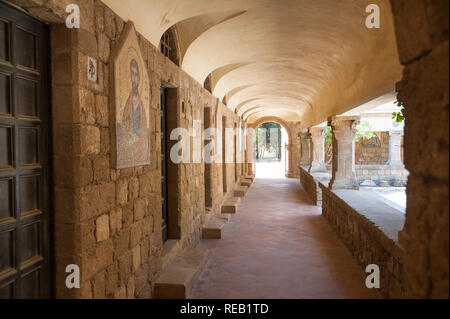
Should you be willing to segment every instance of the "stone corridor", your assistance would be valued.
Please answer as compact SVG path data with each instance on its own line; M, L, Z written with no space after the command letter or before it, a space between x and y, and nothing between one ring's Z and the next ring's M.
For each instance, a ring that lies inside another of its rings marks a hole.
M170 0L0 0L0 299L31 299L332 298L449 298L449 81L448 0ZM388 199L364 193L364 187L389 188L401 189L401 211ZM365 287L367 265L378 265L374 291Z
M322 216L318 207L310 204L306 194L296 179L255 179L254 183L242 201L237 212L226 227L221 240L203 240L199 246L210 249L209 261L193 289L191 298L249 298L253 299L264 298L378 298L377 292L365 288L365 275L344 245Z

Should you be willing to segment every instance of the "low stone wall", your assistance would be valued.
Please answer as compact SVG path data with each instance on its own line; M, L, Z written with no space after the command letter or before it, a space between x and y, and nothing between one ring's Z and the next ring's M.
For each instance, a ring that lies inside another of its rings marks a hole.
M308 196L312 201L314 205L318 205L318 198L317 193L320 188L318 186L312 175L309 174L306 168L299 166L300 172L300 182L302 186L306 192ZM321 202L321 197L320 200Z
M402 278L402 257L401 248L397 245L398 239L398 233L404 226L404 215L382 202L362 192L354 190L330 190L320 182L323 197L322 208L322 213L332 227L342 239L358 263L365 269L368 264L377 264L380 269L380 287L379 291L382 296L388 298L400 298L406 295Z
M405 168L399 167L393 167L389 165L356 165L356 177L359 184L365 183L366 184L371 184L374 186L406 186L407 181L409 173ZM365 185L370 187L371 185Z
M314 205L318 206L322 206L322 192L319 186L319 181L327 185L330 179L331 179L331 175L327 173L309 173L307 167L299 166L300 174L300 182L302 186L305 190L309 197L312 201Z

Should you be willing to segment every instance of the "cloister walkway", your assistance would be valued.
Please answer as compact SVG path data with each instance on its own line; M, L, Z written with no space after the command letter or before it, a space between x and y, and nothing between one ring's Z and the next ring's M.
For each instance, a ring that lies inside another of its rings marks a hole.
M353 258L342 242L320 214L320 209L309 202L306 195L297 179L257 179L241 202L238 211L226 227L221 240L203 240L199 245L210 249L211 257L193 289L191 298L255 298L378 298L376 292L365 287L366 274Z

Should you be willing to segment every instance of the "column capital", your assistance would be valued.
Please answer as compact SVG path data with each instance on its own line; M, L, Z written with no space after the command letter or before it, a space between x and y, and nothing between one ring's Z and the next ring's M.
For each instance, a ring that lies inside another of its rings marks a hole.
M310 134L312 135L316 135L325 134L326 128L327 127L311 127L309 130Z
M328 125L332 127L334 127L348 124L349 122L350 124L355 126L359 124L360 122L361 117L359 116L333 116L329 118L328 119Z
M304 140L311 139L311 135L307 130L306 132L302 132L299 134L301 139Z

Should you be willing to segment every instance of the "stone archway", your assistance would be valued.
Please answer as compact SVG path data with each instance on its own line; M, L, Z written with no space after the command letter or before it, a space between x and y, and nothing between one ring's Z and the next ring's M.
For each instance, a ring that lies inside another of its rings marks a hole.
M285 129L288 135L288 156L287 158L289 167L285 177L291 178L295 178L299 177L299 170L298 166L300 153L300 144L299 140L300 126L300 122L288 122L278 117L270 116L259 118L256 122L248 123L248 128L255 130L261 125L265 123L272 122L279 124ZM253 148L247 147L247 151L253 152ZM253 154L248 156L249 159L253 158Z

